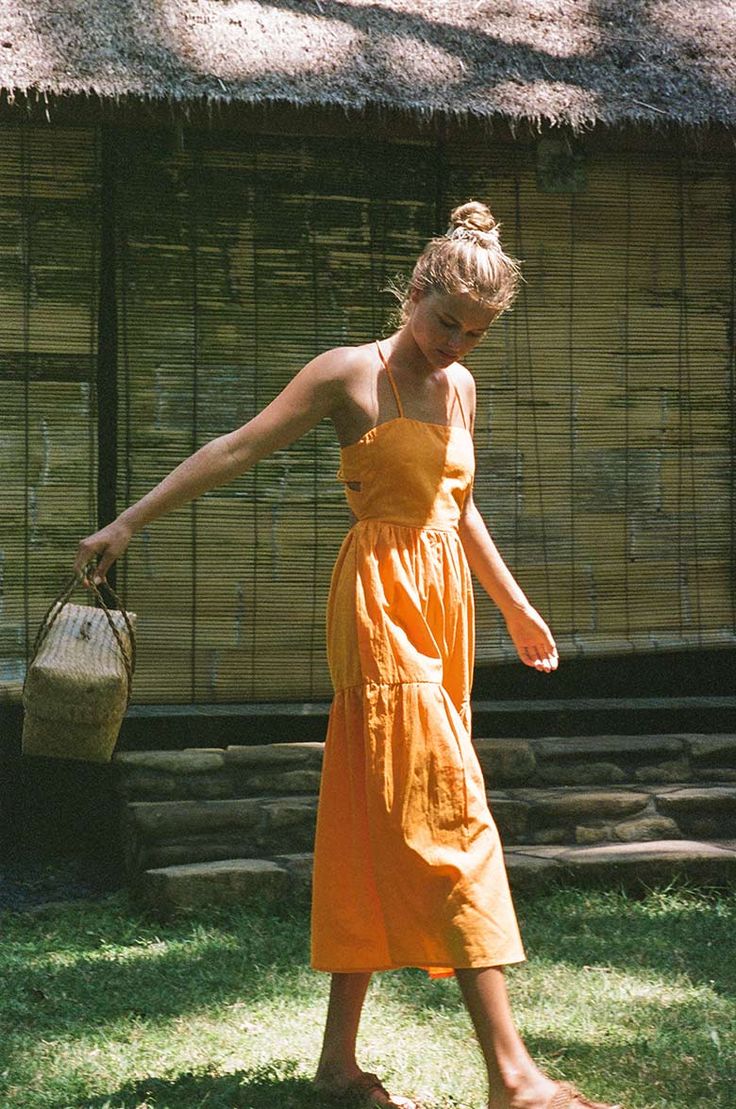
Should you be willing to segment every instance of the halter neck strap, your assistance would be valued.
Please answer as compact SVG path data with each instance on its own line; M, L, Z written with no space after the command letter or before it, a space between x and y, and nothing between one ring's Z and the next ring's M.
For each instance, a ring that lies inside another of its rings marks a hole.
M376 340L376 345L383 364L386 370L389 381L393 392L400 418L404 416L403 407L397 386L388 362L380 346L378 340ZM459 392L454 382L452 384L463 421L463 427L468 429L467 421Z
M404 416L403 408L398 390L391 370L378 341L376 339L376 345L380 356L387 373L388 378L393 392L400 418Z
M465 415L464 409L462 403L459 392L455 384L453 383L455 394L460 410L463 422L463 427L469 430Z

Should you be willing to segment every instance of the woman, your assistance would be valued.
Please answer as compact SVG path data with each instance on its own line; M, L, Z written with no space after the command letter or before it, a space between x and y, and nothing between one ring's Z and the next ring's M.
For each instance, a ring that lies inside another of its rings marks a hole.
M412 1100L390 1095L375 1074L360 1070L354 1053L360 1013L372 971L417 965L433 977L456 976L482 1048L489 1076L489 1109L615 1109L586 1098L569 1083L553 1081L535 1066L513 1024L502 969L525 960L497 830L487 806L484 778L470 738L470 696L474 643L472 572L501 611L522 663L546 674L557 668L558 655L552 635L503 562L473 501L475 391L473 377L461 362L517 295L519 264L501 250L497 224L486 205L471 201L453 211L449 231L424 247L402 299L401 327L380 343L328 350L304 366L272 402L244 426L206 444L107 527L80 542L74 571L80 574L95 553L99 581L145 524L247 471L259 460L292 443L326 417L332 419L342 453L339 473L354 517L333 569L327 613L327 654L335 693L325 743L314 853L311 966L333 974L323 1047L314 1082L326 1095L362 1094L371 1105L413 1106Z

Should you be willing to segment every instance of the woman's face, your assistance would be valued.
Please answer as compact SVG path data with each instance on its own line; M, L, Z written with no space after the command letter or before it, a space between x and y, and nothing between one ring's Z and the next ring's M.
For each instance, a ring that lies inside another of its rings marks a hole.
M432 290L422 295L413 290L411 294L410 316L407 324L417 345L429 363L436 368L445 367L456 361L461 361L480 342L496 315L495 311L484 306L469 293L444 293Z

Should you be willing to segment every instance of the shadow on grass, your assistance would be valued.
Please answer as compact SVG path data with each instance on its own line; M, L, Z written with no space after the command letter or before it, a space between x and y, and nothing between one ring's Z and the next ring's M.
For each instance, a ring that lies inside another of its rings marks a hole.
M601 881L585 887L563 886L543 900L526 895L515 900L527 948L534 957L577 968L587 964L623 971L654 973L670 979L685 977L692 986L703 986L727 1000L736 997L736 962L730 956L736 924L736 889L694 884L686 875L678 875L663 883L626 888Z
M26 925L19 913L5 935L3 1024L22 1036L70 1035L125 1017L164 1020L236 1000L247 1005L302 993L313 1004L316 982L327 992L330 976L309 968L309 898L294 904L240 912L234 908L195 913L164 924L122 909L117 902L29 918ZM667 889L642 890L638 897L621 890L560 888L543 895L521 893L514 898L528 956L537 962L599 973L608 969L633 976L655 974L678 985L704 985L726 1003L736 994L736 970L732 958L736 897L671 883ZM532 1054L552 1063L556 1077L570 1077L605 1065L607 1095L641 1069L649 1035L658 1041L690 1038L694 1057L684 1066L682 1055L672 1055L672 1072L661 1051L656 1051L659 1082L672 1083L697 1101L698 1091L708 1087L704 1067L714 1067L712 1096L723 1092L724 1064L703 1025L702 998L674 995L665 1002L636 992L628 1034L599 1042L589 1060L587 1044L546 1034L525 1037ZM263 1068L223 1075L209 1069L146 1079L89 1102L90 1109L206 1107L312 1109L327 1102L311 1088L311 1077L293 1072L282 1059ZM418 967L377 974L384 996L398 1003L408 1018L423 1023L441 1011L451 1015L465 1008L456 979L431 981ZM525 971L522 964L510 968L512 974ZM55 960L60 951L66 956L63 966Z
M602 1028L592 1043L580 1030L558 1031L551 1023L548 1032L533 1029L523 1031L524 1044L535 1062L553 1078L583 1083L583 1093L601 1100L633 1106L632 1095L671 1097L675 1091L680 1101L646 1101L646 1105L678 1106L731 1106L736 1073L734 1058L729 1056L731 1037L726 1029L722 1046L712 1040L712 1033L719 1023L718 1015L704 1016L702 997L671 999L645 998L632 993L631 1013L619 1013L614 1030ZM394 1001L418 1022L428 1020L428 1010L452 1012L463 1007L459 990L450 980L418 997L404 979L394 978L390 992ZM581 1005L577 1018L584 1027L587 1016ZM596 1001L590 1000L590 1017L595 1020ZM444 1002L438 1000L441 991L446 994ZM468 1036L473 1035L468 1017ZM592 1078L598 1088L589 1085ZM704 1091L710 1100L703 1100Z
M145 1109L150 1106L159 1109L194 1109L201 1106L210 1109L352 1109L366 1104L358 1098L330 1098L313 1089L310 1077L299 1072L299 1062L292 1059L277 1059L248 1070L236 1071L224 1075L205 1069L183 1073L171 1079L153 1077L127 1084L111 1094L103 1095L84 1102L80 1109ZM453 1099L443 1104L452 1109ZM60 1104L53 1109L69 1109Z
M328 990L329 976L309 968L308 906L303 901L295 906L277 905L246 910L211 908L163 923L133 912L116 896L103 902L54 907L42 915L4 914L0 929L4 940L0 966L3 984L0 1027L24 1035L79 1035L96 1026L123 1018L140 1018L154 1023L202 1011L215 1004L260 1003L280 999L286 990L293 999L301 994L312 1001L316 984Z
M327 994L329 975L309 970L309 898L296 903L243 912L233 908L194 913L163 924L130 911L116 901L29 917L9 913L6 920L3 1019L16 1036L68 1035L127 1016L161 1020L236 1000L246 1004L302 994L313 1004L317 981ZM736 993L736 972L732 958L736 897L671 883L666 889L642 890L638 898L624 891L562 888L544 895L520 894L514 898L529 958L541 963L600 973L607 970L632 974L631 1009L615 1032L591 1045L584 1038L555 1036L553 1030L524 1037L534 1057L544 1059L554 1077L596 1076L599 1088L589 1095L625 1098L635 1073L644 1088L667 1098L676 1088L687 1104L697 1104L705 1089L712 1105L728 1105L736 1070L704 1021L702 996L652 997L645 977L653 974L676 985L706 984L725 1006ZM273 1109L332 1109L334 1101L318 1093L294 1060L286 1057L256 1068L224 1074L208 1067L132 1081L111 1092L74 1105L91 1109ZM454 979L432 981L416 967L376 975L385 997L398 1003L409 1019L431 1022L433 1012L454 1013L465 1008L458 985ZM708 1019L716 1026L725 1015L717 1001ZM450 1109L459 1103L444 1095L434 1109ZM637 974L642 975L644 994L635 989ZM649 1047L654 1048L651 1068L647 1061Z
M547 962L576 969L598 967L632 973L650 972L668 979L684 977L694 986L704 986L727 1001L736 997L736 960L732 956L736 926L736 890L694 885L682 875L659 885L630 888L591 883L583 887L568 884L539 893L527 890L514 894L514 903L528 960ZM418 1011L447 1010L463 1007L455 979L429 980L424 972L417 970L391 977L391 991L404 1004L415 1005ZM509 981L526 970L523 963L507 967Z
M311 1077L299 1070L299 1061L282 1057L252 1068L222 1074L206 1067L180 1073L170 1078L151 1076L127 1083L114 1091L75 1102L76 1109L245 1109L364 1109L365 1101L359 1097L328 1097L313 1089ZM567 1053L556 1049L556 1041L541 1039L536 1046L544 1058L554 1062L545 1068L552 1077L573 1079L576 1071L596 1078L586 1080L584 1093L597 1098L629 1099L633 1088L660 1096L662 1105L701 1105L703 1092L707 1091L709 1105L729 1106L728 1067L723 1063L721 1076L705 1075L696 1058L672 1059L672 1070L663 1069L661 1057L648 1059L646 1044L630 1045L623 1052L612 1044L607 1047L601 1044L576 1045L569 1059L558 1057ZM447 1093L423 1102L427 1109L468 1109L467 1103ZM68 1100L53 1104L52 1109L70 1109ZM677 1090L678 1101L668 1099Z
M216 1003L258 1003L301 992L313 999L316 982L327 991L329 975L309 969L309 900L303 898L292 907L274 906L261 910L207 910L164 924L119 909L111 903L107 908L84 907L62 928L54 913L5 930L4 998L1 1016L17 1030L40 1035L79 1032L88 1027L127 1016L164 1020L194 1012ZM521 895L514 898L528 958L578 968L587 965L633 972L653 972L669 979L682 976L724 998L736 996L736 966L724 953L733 951L736 898L728 898L712 909L701 893L691 897L684 886L679 901L658 907L656 894L638 901L613 891L584 891L565 888L544 897ZM426 1020L431 1011L454 1012L465 1008L455 979L431 981L421 969L405 968L378 975L385 990L418 1018ZM509 968L512 975L525 972L522 964ZM16 932L21 951L11 953ZM63 966L55 957L63 950Z

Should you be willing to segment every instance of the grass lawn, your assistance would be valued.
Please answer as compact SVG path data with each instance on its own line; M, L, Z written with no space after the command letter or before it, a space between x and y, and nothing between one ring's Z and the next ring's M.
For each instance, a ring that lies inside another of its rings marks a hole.
M309 1087L320 1049L330 976L309 969L309 901L265 910L212 909L161 925L131 910L123 893L48 909L37 913L0 913L0 1106L16 1109L125 1109L199 1107L210 1109L316 1109L325 1103ZM621 1102L628 1109L733 1109L736 1104L736 891L697 891L680 882L637 898L619 891L563 889L514 897L529 961L507 968L507 982L518 1027L533 1057L550 1075L570 1079L592 1097ZM358 1064L379 1074L393 1092L422 1096L430 1109L484 1109L485 1087L483 1062L455 979L431 980L420 970L409 968L373 975L358 1037Z

